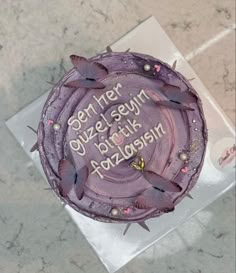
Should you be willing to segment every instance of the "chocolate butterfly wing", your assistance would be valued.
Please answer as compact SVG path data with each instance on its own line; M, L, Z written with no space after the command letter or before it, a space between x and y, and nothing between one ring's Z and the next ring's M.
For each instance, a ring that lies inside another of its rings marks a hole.
M83 88L98 89L102 89L106 86L104 84L95 80L79 79L81 80L76 80L69 82L63 85L66 87L73 88Z
M145 179L152 185L157 188L163 191L174 192L180 192L182 189L178 184L172 181L168 180L161 176L151 171L144 171L143 176L144 174Z
M138 222L138 223L141 227L149 232L150 232L150 230L146 223L144 222L146 221L141 221L143 222Z
M123 236L126 234L131 225L131 223L128 223L125 228L124 233L123 231Z
M82 167L78 172L77 170L77 175L75 183L75 191L76 195L80 201L82 199L84 191L84 186L87 180L89 174L89 170L88 170L87 166Z
M141 221L143 222L137 222L140 226L149 232L150 232L150 230L146 223L144 222L146 221ZM131 225L131 223L128 223L126 226L124 231L123 234L124 236L126 234Z
M172 69L175 70L177 65L177 61L176 59L172 65Z
M59 175L61 179L61 182L59 188L60 188L60 192L63 197L66 197L73 187L76 179L76 170L72 164L67 160L65 159L63 159L59 161L58 170Z
M31 153L39 149L38 144L38 142L36 142L32 147L30 150Z
M172 211L174 208L174 204L166 194L155 189L156 188L150 187L152 188L149 188L143 192L136 198L135 203L135 207L139 209L148 209L155 208L162 211Z
M37 135L37 130L36 130L32 127L28 125L26 126Z
M84 79L92 79L94 80L99 79L105 77L108 73L108 71L106 67L99 63L95 62L88 61L86 58L75 55L71 55L70 58L74 66Z
M30 150L30 152L34 152L34 151L38 150L38 142L36 142L32 147ZM37 131L33 128L31 126L27 126L27 127L37 135Z

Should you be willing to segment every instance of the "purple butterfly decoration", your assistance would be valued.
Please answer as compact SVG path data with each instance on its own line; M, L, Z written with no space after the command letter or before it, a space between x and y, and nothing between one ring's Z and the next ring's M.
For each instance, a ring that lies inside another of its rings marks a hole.
M167 84L166 84L162 87L160 87L160 89L169 100L176 102L183 103L187 103L187 104L191 103L195 103L196 101L196 97L190 92L184 91L186 92L182 92L179 90L181 89L176 86L171 85Z
M174 205L170 198L164 193L159 191L152 187L151 187L142 192L136 199L135 202L135 207L139 209L148 209L155 208L162 211L171 211L174 209Z
M180 192L182 189L178 184L172 181L166 179L160 175L152 171L146 171L146 169L143 173L143 174L145 178L153 187L158 189L164 192L166 191L171 192Z
M82 57L75 55L71 55L70 58L72 63L75 68L80 74L82 78L83 79L74 80L63 85L70 88L84 88L101 89L105 87L104 83L99 82L99 79L107 76L108 72L107 68L103 65L99 63L90 61L83 57Z
M88 170L87 166L85 166L81 168L77 174L76 180L75 183L75 191L76 195L80 201L82 199L84 192L84 186L87 180L89 174L89 170Z
M156 208L160 210L168 212L173 210L174 209L174 205L167 195L164 194L164 192L180 192L182 189L178 184L172 181L168 180L161 176L151 171L144 170L143 174L145 178L153 187L146 190L140 195L137 198L135 202L135 206L138 208L145 209L152 208Z
M186 110L190 111L194 111L194 109L192 108L181 104L173 101L159 101L155 102L157 104L155 105L163 106L173 109L185 110L188 111Z
M134 203L137 208L142 209L156 208L160 210L168 212L174 209L174 205L173 203L165 192L181 192L182 188L176 183L170 180L166 179L160 175L150 170L145 170L145 163L144 158L140 157L138 163L134 161L131 164L132 167L142 172L143 176L152 187L145 190L137 197Z
M77 197L80 201L82 199L84 191L84 186L87 180L88 174L89 174L88 169L85 165L83 168L82 168L77 172L74 166L68 160L64 159L63 159L59 161L58 170L61 179L60 188L60 192L63 197L66 197L72 189L74 189Z
M177 101L173 100L159 100L158 96L157 95L154 91L150 90L145 90L145 91L147 94L152 100L156 105L163 106L173 109L184 110L194 111L194 109L190 107L184 105ZM162 88L160 88L162 91L163 86ZM188 92L183 92L186 93Z
M176 183L170 180L166 179L160 175L150 170L145 170L145 162L143 157L139 156L139 162L134 162L136 161L131 162L131 166L135 169L142 172L143 176L152 187L145 190L136 198L135 202L135 206L140 209L156 208L165 211L169 211L174 209L174 205L165 192L181 192L182 188Z

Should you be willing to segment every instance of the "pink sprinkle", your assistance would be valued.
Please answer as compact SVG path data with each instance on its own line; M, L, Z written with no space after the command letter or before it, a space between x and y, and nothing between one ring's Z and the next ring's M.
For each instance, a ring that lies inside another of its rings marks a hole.
M156 72L159 72L161 70L161 66L159 65L154 65L154 66L156 70Z
M48 121L48 125L52 125L54 122L54 121L49 119Z
M183 173L187 173L188 169L188 167L186 166L182 168L181 171Z
M131 211L131 209L129 208L127 208L122 211L126 214L129 214Z

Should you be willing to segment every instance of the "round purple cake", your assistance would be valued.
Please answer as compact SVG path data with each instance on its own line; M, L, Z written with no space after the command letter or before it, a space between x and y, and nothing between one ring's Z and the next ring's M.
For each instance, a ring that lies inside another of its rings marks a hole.
M42 165L50 185L60 199L77 211L93 219L104 222L137 223L148 229L144 221L149 218L173 211L176 205L185 197L191 197L189 192L197 182L203 163L207 140L207 130L201 103L197 94L187 79L175 70L175 65L171 66L153 57L139 53L129 52L118 53L109 51L89 59L74 55L70 56L73 67L53 88L44 106L37 132L38 136L37 144Z

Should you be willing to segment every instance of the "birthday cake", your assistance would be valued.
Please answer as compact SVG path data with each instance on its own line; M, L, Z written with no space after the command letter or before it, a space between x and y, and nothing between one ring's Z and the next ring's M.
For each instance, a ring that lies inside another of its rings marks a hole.
M201 102L197 93L186 78L174 69L176 65L171 66L153 57L139 53L129 52L116 53L109 51L89 59L74 55L70 56L73 67L52 89L44 106L37 132L38 139L32 150L38 149L43 168L51 187L62 201L84 215L96 220L105 222L132 223L138 223L147 230L148 228L144 221L149 218L156 217L174 210L175 206L185 197L191 197L190 191L196 183L202 167L203 163L207 140L207 131Z

